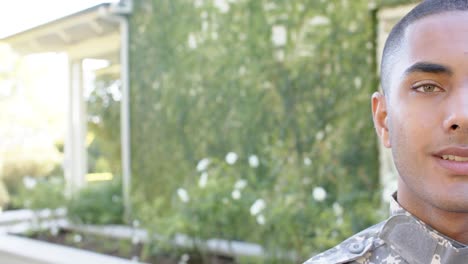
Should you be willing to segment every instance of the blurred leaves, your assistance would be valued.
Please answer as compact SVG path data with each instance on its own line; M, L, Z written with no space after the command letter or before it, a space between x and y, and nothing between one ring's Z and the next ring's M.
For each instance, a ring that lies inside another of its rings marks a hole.
M258 242L273 252L279 248L298 253L300 259L327 248L378 220L379 194L377 150L369 106L369 96L377 87L375 64L374 18L367 1L282 1L278 0L192 1L143 0L135 3L135 13L131 18L130 55L133 189L132 194L136 217L158 233L184 232L202 238L217 237ZM206 188L198 186L202 173L196 170L197 162L209 158ZM262 217L252 217L248 209L260 197L266 204ZM240 179L248 180L248 185L239 199L233 199L234 185ZM326 198L320 202L313 199L313 189L319 187L326 191ZM237 153L237 161L233 165L223 162L229 152ZM185 204L176 193L182 188L187 192L189 199ZM339 218L333 211L334 203L346 209ZM254 168L247 162L252 154L258 158L258 166ZM358 215L352 212L366 212Z
M121 156L120 133L120 82L116 80L116 77L111 75L101 75L96 78L93 89L87 100L87 109L88 121L87 125L90 142L88 146L88 172L111 172L117 175L121 175Z
M120 181L115 180L110 182L100 182L90 183L76 194L68 203L67 210L68 218L72 220L73 222L81 224L119 224L123 222L123 209L121 193L122 188Z
M15 188L17 188L11 197L11 207L16 208L41 209L47 208L52 209L66 206L66 201L64 193L65 186L63 177L59 176L51 176L49 177L38 178L30 177L22 177L20 184Z

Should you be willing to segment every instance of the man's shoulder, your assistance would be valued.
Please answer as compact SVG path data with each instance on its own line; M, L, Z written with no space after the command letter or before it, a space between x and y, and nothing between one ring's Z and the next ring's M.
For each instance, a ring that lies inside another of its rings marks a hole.
M370 227L356 234L334 247L313 257L303 264L334 264L347 263L367 257L377 248L385 243L381 240L380 241L379 235L386 222L385 221Z

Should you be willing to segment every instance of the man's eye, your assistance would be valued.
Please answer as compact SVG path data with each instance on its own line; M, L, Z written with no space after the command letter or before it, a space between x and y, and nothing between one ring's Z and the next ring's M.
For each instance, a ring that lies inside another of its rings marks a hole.
M444 91L442 89L437 86L433 84L423 84L425 85L421 85L414 88L416 91L426 93L431 93Z

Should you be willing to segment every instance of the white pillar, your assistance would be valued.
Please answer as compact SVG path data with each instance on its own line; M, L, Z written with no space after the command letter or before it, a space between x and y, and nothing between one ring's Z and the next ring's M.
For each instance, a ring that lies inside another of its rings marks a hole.
M68 72L66 88L66 98L67 102L66 115L66 126L65 133L64 152L64 156L63 167L66 186L65 187L65 192L66 196L70 197L72 192L72 188L71 181L73 173L72 172L72 164L73 157L72 153L73 148L72 143L73 145L73 125L72 127L73 122L73 118L72 111L73 107L72 90L72 79L71 62L69 57L67 58Z
M71 195L82 187L85 183L85 176L87 172L86 138L86 103L84 99L83 73L82 60L69 61L69 74L68 97L67 130L65 146L65 174L67 189L66 191L68 195Z
M125 215L125 220L129 221L131 217L131 203L130 199L131 187L131 160L130 137L130 116L129 71L129 27L127 19L124 17L120 17L121 52L120 56L121 66L121 76L120 76L122 85L121 116L121 139L122 151L122 176L123 196Z

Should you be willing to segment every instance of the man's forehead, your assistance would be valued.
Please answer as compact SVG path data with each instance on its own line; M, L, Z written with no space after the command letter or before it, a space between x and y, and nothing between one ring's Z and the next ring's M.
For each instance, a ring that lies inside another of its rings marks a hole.
M464 11L456 10L454 11L447 11L435 14L430 15L419 19L413 22L406 27L405 34L405 38L411 37L414 33L432 33L440 31L438 30L454 29L468 33L468 24L466 23L468 20L468 10Z
M404 35L404 41L402 41L402 48L408 52L405 54L418 60L418 57L426 58L427 57L434 59L434 60L443 59L446 54L447 53L454 50L460 51L460 55L464 55L468 54L468 11L452 11L428 16L421 19L408 26Z
M451 75L460 70L459 66L453 64L453 62L464 58L468 59L468 11L450 11L442 13L428 16L414 22L406 28L400 41L398 48L396 48L392 56L393 65L389 73L389 84L390 90L398 90L397 88L403 79L410 74L418 72L435 73L443 73Z

